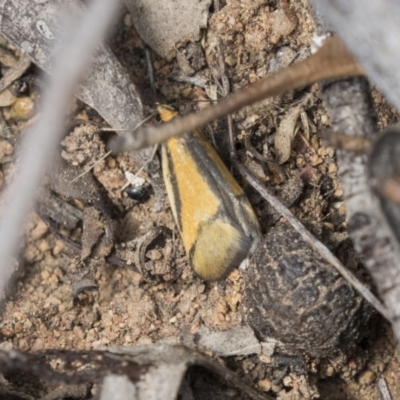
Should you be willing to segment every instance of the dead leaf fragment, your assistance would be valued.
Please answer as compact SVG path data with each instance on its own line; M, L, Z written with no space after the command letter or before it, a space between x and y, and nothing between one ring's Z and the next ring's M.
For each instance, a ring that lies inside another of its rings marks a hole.
M235 355L261 354L261 345L255 336L253 331L250 327L244 326L239 326L226 331L219 332L213 331L206 327L202 327L197 334L198 338L198 344L220 356L227 357Z
M301 104L297 106L290 109L283 118L280 124L277 132L275 136L275 146L277 162L280 164L282 164L288 160L290 156L292 142L294 138L295 134L295 129L298 118L302 109L302 105Z
M301 101L291 108L289 110L282 119L276 134L274 142L275 145L276 157L278 164L282 164L288 160L291 152L292 142L297 133L296 126L298 120L305 107L311 103L312 105L313 99L312 95L306 95ZM303 117L303 128L305 132L309 127L304 125L305 122ZM307 136L308 134L306 131L305 133Z

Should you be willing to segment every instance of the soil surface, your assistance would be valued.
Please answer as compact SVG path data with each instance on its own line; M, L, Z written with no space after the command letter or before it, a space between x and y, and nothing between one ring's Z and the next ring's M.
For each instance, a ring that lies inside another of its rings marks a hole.
M215 331L225 331L242 325L244 321L240 308L243 297L243 271L236 269L222 282L204 282L195 275L189 264L167 200L161 212L155 212L155 193L141 201L132 200L123 188L127 182L125 171L135 173L139 168L126 153L98 162L91 172L115 210L103 199L95 206L98 214L91 213L85 199L68 199L69 203L83 212L83 222L74 229L58 228L63 236L58 235L34 212L27 223L24 248L19 257L15 284L5 305L0 325L0 347L33 352L47 348L66 349L95 349L111 346L145 344L158 342L181 343L194 342L197 334L205 328ZM315 28L307 1L232 0L210 13L209 24L200 41L177 46L177 57L167 61L152 53L158 96L152 96L147 71L144 44L135 31L129 13L125 15L110 44L118 58L129 70L142 93L147 112L153 108L155 99L172 105L182 113L206 106L221 96L217 38L221 40L224 56L225 72L233 91L308 56ZM289 92L246 108L232 116L238 157L273 192L282 199L297 191L301 194L290 202L292 212L351 269L366 282L371 283L347 235L343 194L337 174L334 149L322 145L319 134L329 128L329 118L319 95L318 84L301 90ZM400 397L398 352L389 325L375 314L365 330L364 338L349 350L336 349L326 358L316 358L302 353L303 366L297 369L281 355L247 355L222 358L226 365L245 379L247 383L279 399L379 399L377 379L385 377L394 400ZM61 156L68 165L81 171L95 163L105 154L105 146L110 134L98 130L95 124L103 125L100 118L82 104L77 104L75 117L86 122L71 130L63 142ZM278 152L274 139L281 125L294 107L298 108L288 160L280 165L275 162ZM254 208L264 234L275 224L281 222L274 212L246 182L236 175ZM3 137L0 141L1 179L3 186L12 177L13 167L10 159L16 139ZM212 123L206 132L214 142L223 159L228 162L227 123L223 120ZM380 128L399 121L398 115L377 91L371 90ZM110 221L115 233L113 238L121 264L104 261L112 251L89 222L93 218L105 229ZM18 135L25 121L15 116L12 107L3 107L2 112L14 136ZM66 238L82 244L81 249L71 247ZM213 355L212 351L199 347L201 351ZM128 264L137 265L136 273ZM37 93L29 96L36 102Z

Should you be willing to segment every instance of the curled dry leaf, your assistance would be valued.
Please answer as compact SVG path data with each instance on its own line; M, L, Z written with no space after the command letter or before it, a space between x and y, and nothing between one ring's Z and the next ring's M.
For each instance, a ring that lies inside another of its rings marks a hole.
M277 132L275 136L275 145L276 157L279 164L282 164L288 160L290 156L291 150L292 142L295 136L295 127L302 108L301 105L299 105L290 109L283 118L280 124Z
M290 109L289 110L282 119L277 132L275 136L275 145L276 157L279 164L282 164L288 160L290 156L292 145L293 140L297 132L296 129L296 125L300 115L306 103L310 100L310 96L306 96L300 103Z

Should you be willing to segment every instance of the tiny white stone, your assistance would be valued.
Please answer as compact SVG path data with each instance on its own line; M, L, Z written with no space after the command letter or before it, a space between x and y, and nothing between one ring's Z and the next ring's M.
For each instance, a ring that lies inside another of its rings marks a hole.
M124 171L125 177L130 185L134 187L140 188L141 187L146 183L145 179L142 178L128 171Z

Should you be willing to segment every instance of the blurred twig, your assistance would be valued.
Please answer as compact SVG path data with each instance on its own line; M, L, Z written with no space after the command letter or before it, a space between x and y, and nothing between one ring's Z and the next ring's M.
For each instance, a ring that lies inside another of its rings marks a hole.
M0 271L0 292L3 296L5 288L12 272L11 261L18 248L22 229L26 220L27 214L31 208L37 193L37 188L56 149L59 140L63 132L63 121L75 88L97 45L102 39L111 23L116 18L120 3L119 1L93 0L77 26L70 27L63 49L56 57L54 73L50 81L49 91L43 95L42 117L38 123L26 137L21 148L21 162L20 169L14 181L7 190L5 194L6 201L0 224L0 252L2 259Z

